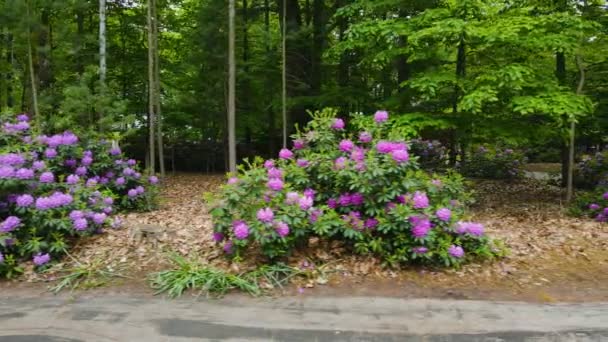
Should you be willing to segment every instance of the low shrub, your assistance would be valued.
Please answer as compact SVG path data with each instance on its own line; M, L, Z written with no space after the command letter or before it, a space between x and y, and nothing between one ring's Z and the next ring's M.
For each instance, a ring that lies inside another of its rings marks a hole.
M257 160L240 167L238 176L230 178L217 196L212 212L215 228L214 239L221 244L227 255L241 259L248 253L257 254L261 253L270 259L276 259L289 254L296 248L304 246L312 236L343 241L355 253L377 255L390 265L414 262L453 265L478 257L489 258L499 253L485 234L483 225L464 220L464 208L469 199L461 177L454 172L442 176L429 174L421 169L405 142L387 138L392 135L389 125L384 124L388 116L386 112L376 112L375 121L366 125L362 131L349 134L344 121L336 116L333 110L314 113L310 123L294 137L292 150L282 149L277 160Z
M608 187L608 151L601 151L603 152L598 152L593 155L586 155L582 156L581 161L577 164L575 181L577 185L583 188Z
M459 170L464 176L476 178L493 179L513 179L522 178L524 175L523 167L526 160L523 154L512 149L499 149L491 150L481 145L470 157L465 163L460 163Z
M575 199L569 208L569 213L574 216L583 217L583 216L592 218L599 222L608 222L608 188L604 187L599 187L593 191L578 193Z
M154 207L157 177L146 179L142 176L135 161L125 159L120 150L103 141L81 141L78 136L68 132L51 136L32 136L28 116L20 115L16 119L6 118L0 122L0 276L12 276L20 271L19 263L24 260L31 260L37 268L45 268L51 259L64 253L73 239L101 231L104 226L117 226L119 222L110 218L117 209L148 209Z
M410 150L412 154L418 157L419 166L424 170L439 172L447 171L449 158L447 152L447 148L441 144L442 143L436 140L413 139L409 143Z

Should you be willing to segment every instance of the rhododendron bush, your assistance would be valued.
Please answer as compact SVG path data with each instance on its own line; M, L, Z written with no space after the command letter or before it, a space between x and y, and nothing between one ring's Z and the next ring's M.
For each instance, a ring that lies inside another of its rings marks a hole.
M341 241L355 253L376 255L390 265L414 262L453 265L478 257L487 258L495 256L500 252L485 234L483 225L467 221L464 210L469 198L464 190L463 179L458 174L432 175L420 169L417 161L418 157L411 154L407 143L396 138L387 123L388 113L381 111L375 114L373 121L360 118L352 119L360 131L349 131L344 120L336 117L332 110L313 114L313 119L301 132L294 136L293 149L282 149L277 160L256 160L241 167L238 176L230 178L217 196L213 214L215 227L214 238L227 254L236 258L242 258L248 253L256 254L260 251L270 259L286 256L296 248L306 245L311 237Z
M19 263L29 259L38 267L42 267L66 251L74 238L98 232L105 226L118 226L120 222L110 217L119 209L149 209L154 205L157 177L142 177L135 161L125 159L119 148L103 141L82 141L74 133L66 132L50 136L40 135L34 136L27 115L21 115L16 118L0 119L0 276L10 276L19 271Z
M468 177L491 179L511 179L522 178L524 175L523 167L526 161L525 157L521 152L510 149L489 149L482 145L477 148L466 162L460 165L459 170L462 174Z

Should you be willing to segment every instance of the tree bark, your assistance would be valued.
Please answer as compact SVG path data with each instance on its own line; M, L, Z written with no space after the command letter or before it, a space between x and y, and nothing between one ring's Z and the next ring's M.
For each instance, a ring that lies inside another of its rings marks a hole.
M43 91L51 87L53 80L51 61L49 56L51 51L50 46L50 9L45 6L42 8L41 15L41 24L40 29L38 32L38 60L37 58L38 64L37 73L39 84L39 91Z
M274 111L272 107L273 98L269 96L266 108L267 112L269 138L269 142L268 146L269 150L269 155L273 156L276 154L275 135L275 118ZM273 61L271 40L270 21L270 0L264 0L265 13L264 18L265 27L266 51L267 65L270 66ZM272 77L269 73L266 77L267 82L266 85L268 90L272 89L273 83Z
M28 66L29 70L31 87L32 95L32 103L34 112L34 116L36 119L36 125L39 129L41 119L39 116L38 103L36 82L35 69L34 71L33 55L31 37L31 29L28 23L28 37L27 41L28 45ZM26 5L27 9L27 17L30 18L30 5L29 0Z
M159 24L158 13L158 8L155 0L154 0L153 13L153 19L154 23L153 27L154 49L154 67L155 71L154 74L155 78L154 82L155 88L155 100L157 123L157 134L158 152L160 172L161 176L165 177L165 163L164 152L163 133L162 128L163 120L161 108L161 97L160 74L160 61L159 38L159 33L158 28Z
M567 194L566 201L571 202L573 198L573 182L574 166L575 144L575 137L576 123L573 118L570 124L570 132L569 155L569 163L567 181ZM581 56L577 55L576 59L576 63L579 70L579 82L576 90L577 95L582 95L585 82L585 70L583 65Z
M326 21L325 16L326 12L323 0L313 0L313 35L311 53L311 66L310 85L311 89L310 94L314 96L319 95L321 91L322 75L321 66L322 68L322 57L325 40L325 31Z
M286 0L282 0L282 26L282 70L282 99L281 97L282 105L282 144L283 148L287 148L287 127L288 123L287 110L287 52L286 44L287 26L287 7Z
M76 11L76 22L77 26L76 43L76 71L81 77L84 72L84 59L83 61L84 43L85 39L84 38L84 11L80 6Z
M569 152L568 143L563 142L561 146L561 160L562 164L561 173L561 183L562 187L567 187L567 182L569 170ZM556 67L555 74L558 81L559 85L566 86L566 60L564 52L556 52Z
M106 0L99 0L99 74L100 80L102 87L105 86L106 75L107 71L106 58Z
M148 0L147 18L148 34L148 98L148 107L149 117L148 121L149 137L149 160L148 171L151 175L155 173L155 120L156 120L154 111L155 109L154 89L155 91L154 76L155 71L154 66L154 46L153 31L154 33L153 24L153 8L155 5L155 0Z
M464 38L462 36L458 45L456 67L456 82L465 77L466 73L466 44ZM451 165L455 165L457 160L458 154L458 134L457 130L452 129L450 133L450 148L449 159ZM458 113L458 103L461 95L460 92L459 85L455 85L454 88L453 102L452 104L453 108L453 113L456 114ZM462 153L467 152L463 149Z
M228 155L229 172L234 175L236 172L236 136L235 127L236 81L235 43L235 0L229 0L229 29L228 64L229 68L228 75L228 111L227 115L228 133L228 146L229 148Z

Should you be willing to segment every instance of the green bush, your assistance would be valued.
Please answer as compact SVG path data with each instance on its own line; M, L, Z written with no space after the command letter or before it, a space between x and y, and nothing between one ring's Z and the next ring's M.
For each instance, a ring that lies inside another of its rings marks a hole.
M249 253L255 255L261 253L272 260L290 254L294 249L305 245L311 236L342 241L356 253L377 255L390 265L414 262L453 265L478 257L489 258L499 253L485 234L481 224L460 221L464 216L464 206L469 199L461 177L454 173L432 176L420 169L416 157L410 156L405 141L387 140L392 134L389 126L384 124L387 112L378 112L375 116L376 120L367 124L361 132L348 133L342 119L335 118L335 112L326 110L314 114L312 120L303 131L294 136L293 150L282 149L277 160L256 160L241 167L238 177L230 178L219 194L212 212L215 226L214 240L223 245L225 252L235 258L243 258Z
M587 155L582 156L581 161L577 164L575 181L578 186L585 188L608 187L608 151L602 151L594 154L593 156Z
M608 222L608 188L604 187L599 187L593 191L579 193L569 208L569 213L574 216L580 217L584 216L593 218L599 222Z
M523 154L517 151L510 149L500 149L490 150L481 145L470 157L467 161L459 166L459 170L464 176L468 177L490 179L516 179L524 176L523 166L526 160Z

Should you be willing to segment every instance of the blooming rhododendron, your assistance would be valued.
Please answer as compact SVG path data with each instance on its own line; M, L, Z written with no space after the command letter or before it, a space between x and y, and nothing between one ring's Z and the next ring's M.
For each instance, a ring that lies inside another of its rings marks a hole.
M249 226L244 222L241 221L234 224L234 232L235 236L237 239L242 240L246 239L249 235Z
M443 221L450 221L451 215L451 210L447 208L441 208L436 211L436 217Z
M286 223L282 222L278 222L275 226L275 230L280 237L284 237L288 235L290 231L289 227Z
M274 220L274 215L273 211L269 208L262 208L264 209L260 209L257 213L257 218L262 222L267 223L272 222L273 218Z
M261 253L273 261L289 255L304 242L332 241L337 240L350 252L376 255L389 264L412 261L451 266L465 261L464 250L472 257L489 257L500 253L500 248L492 246L492 240L484 234L482 225L469 224L464 233L459 233L457 222L462 218L468 198L461 178L456 174L430 175L419 166L420 155L414 152L413 143L395 140L399 135L391 127L379 124L389 121L388 113L379 110L372 121L358 115L352 117L352 124L358 131L353 138L343 119L337 118L332 110L313 114L313 120L294 135L293 151L280 153L278 160L267 160L261 165L257 160L239 173L240 182L223 186L215 201L217 209L212 211L215 233L220 234L229 254L241 256L248 252ZM248 219L248 237L234 230L233 222ZM454 244L451 254L446 249ZM430 149L436 145L423 145Z
M455 258L462 258L464 255L464 251L462 247L454 245L453 245L449 247L448 250L449 255Z
M340 150L344 152L350 152L354 148L354 144L351 140L345 139L346 140L342 140L339 145Z
M339 118L335 119L331 127L332 128L336 130L343 130L345 126L345 124L343 120Z
M389 115L387 111L377 111L374 116L374 120L376 123L380 123L388 121Z
M293 152L292 152L288 149L284 149L286 148L282 149L281 149L279 153L279 157L282 159L291 159L293 156Z
M417 209L423 209L428 207L429 205L429 200L425 192L416 191L413 197L413 207Z

